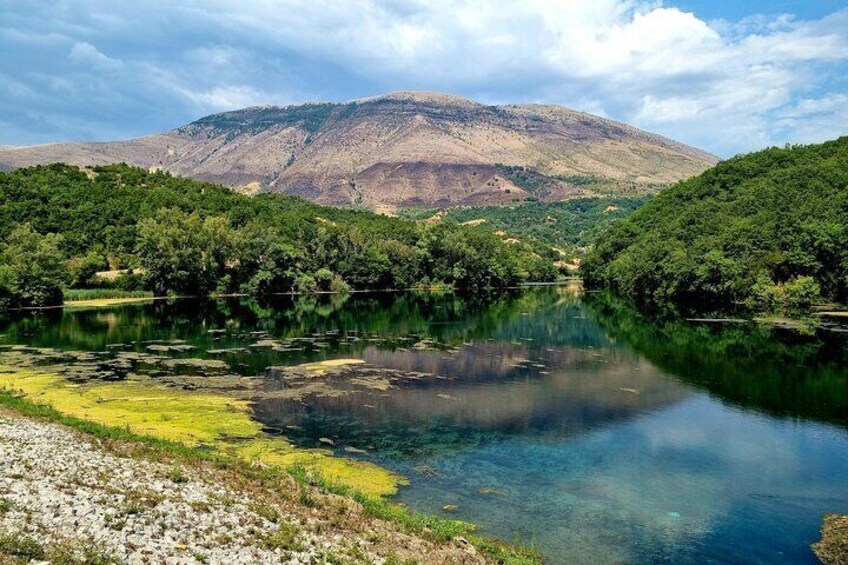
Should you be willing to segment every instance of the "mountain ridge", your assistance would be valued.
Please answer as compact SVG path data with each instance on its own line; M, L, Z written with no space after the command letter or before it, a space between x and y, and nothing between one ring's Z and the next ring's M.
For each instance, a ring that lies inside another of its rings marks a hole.
M500 204L526 200L558 200L616 192L647 193L699 173L719 160L709 153L623 123L554 105L534 104L485 105L459 96L430 92L402 91L340 103L316 102L287 106L265 105L212 114L172 130L125 141L62 143L0 150L0 170L59 161L84 166L122 162L220 183L248 192L270 191L298 195L323 204L357 205L375 209L422 205L439 207L460 204Z

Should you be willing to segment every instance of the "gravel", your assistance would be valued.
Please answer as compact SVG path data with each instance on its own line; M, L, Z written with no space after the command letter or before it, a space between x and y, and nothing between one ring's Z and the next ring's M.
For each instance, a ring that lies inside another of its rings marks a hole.
M126 458L110 452L60 426L0 413L0 535L29 536L45 548L73 545L75 551L86 549L117 562L130 564L157 563L177 564L224 563L231 565L254 563L321 563L328 554L345 554L354 544L368 562L382 563L382 559L371 556L357 542L337 534L310 530L309 518L281 513L279 518L258 511L249 494L193 476L190 469L177 472L173 466L141 459Z

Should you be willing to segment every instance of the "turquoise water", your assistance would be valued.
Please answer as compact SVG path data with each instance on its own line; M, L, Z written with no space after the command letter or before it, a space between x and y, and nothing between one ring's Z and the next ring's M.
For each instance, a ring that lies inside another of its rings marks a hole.
M319 446L331 439L340 455L371 459L410 478L396 499L418 510L474 521L486 533L535 545L551 563L816 563L808 545L818 539L823 513L848 511L848 348L841 327L799 332L752 324L705 324L679 320L651 321L614 299L569 288L544 288L476 298L369 295L260 305L235 301L158 304L56 314L0 323L0 342L99 351L121 346L143 350L147 341L182 339L194 349L174 356L225 359L232 373L268 376L269 390L279 386L274 367L338 357L365 359L367 366L391 373L390 387L358 387L349 376L328 379L331 390L291 398L255 393L254 414L271 432L284 434L299 444ZM259 339L283 340L277 349L254 347Z

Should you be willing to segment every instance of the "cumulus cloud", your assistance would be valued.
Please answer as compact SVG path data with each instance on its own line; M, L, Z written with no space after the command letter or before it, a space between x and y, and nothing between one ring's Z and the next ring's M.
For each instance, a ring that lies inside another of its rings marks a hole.
M16 97L3 92L36 91L24 111L48 123L86 123L81 130L58 130L66 137L92 136L101 139L119 127L124 137L170 128L209 112L261 103L287 103L319 99L341 100L401 89L441 90L471 96L486 102L539 102L563 104L629 122L724 155L777 143L820 140L840 134L844 116L848 49L848 9L807 21L790 15L757 15L737 21L707 21L676 7L672 0L517 0L505 3L488 0L244 0L236 4L223 0L153 0L143 3L66 0L57 6L0 4L0 47L21 56L0 59L0 77L15 76L15 87L0 88L0 111ZM54 132L31 134L31 140L55 140ZM93 96L103 107L84 109ZM71 65L56 62L59 51ZM19 141L0 136L0 144Z

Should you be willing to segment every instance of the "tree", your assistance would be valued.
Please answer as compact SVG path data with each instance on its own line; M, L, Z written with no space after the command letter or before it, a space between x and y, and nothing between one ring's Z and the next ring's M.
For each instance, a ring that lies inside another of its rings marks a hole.
M236 233L236 244L239 267L236 271L239 275L238 283L240 291L253 295L262 296L293 291L304 256L272 229L252 222Z
M202 220L196 214L187 214L175 209L163 209L158 212L154 218L145 219L139 222L137 252L145 272L146 283L156 296L165 296L171 294L181 294L190 295L210 292L213 287L209 279L202 247Z
M40 235L28 224L22 224L12 230L0 255L2 259L2 269L0 269L0 298L10 306L27 307L40 307L62 304L62 287L65 281L64 256L60 249L62 238L55 234Z
M86 254L73 257L67 261L66 267L68 274L70 287L75 288L83 288L93 284L93 280L97 272L105 270L108 265L104 256L100 252L93 250L89 250Z
M848 301L848 136L824 144L771 149L729 159L700 175L669 188L601 236L580 269L588 286L609 286L637 302L656 307L673 303L695 310L717 307L725 310L743 302L755 309L802 311L821 296L834 301Z

